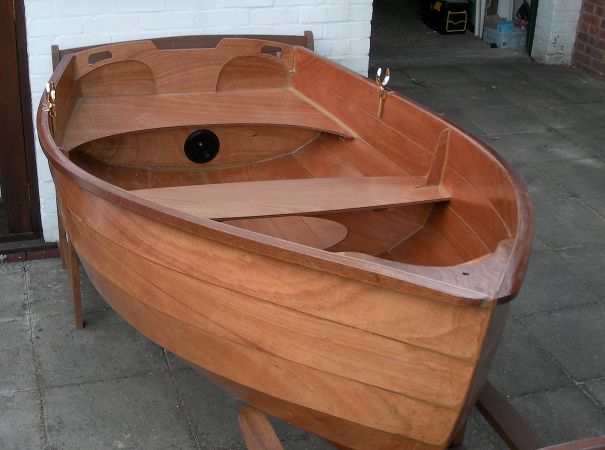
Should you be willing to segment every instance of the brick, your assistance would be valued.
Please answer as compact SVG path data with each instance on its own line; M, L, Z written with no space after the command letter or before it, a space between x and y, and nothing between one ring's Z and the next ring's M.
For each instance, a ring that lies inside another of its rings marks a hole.
M136 13L147 12L155 12L165 10L166 5L164 0L114 0L113 7L113 12L132 12Z
M56 17L71 16L81 16L88 15L105 14L111 10L111 4L110 0L81 1L79 0L54 0L54 14Z
M244 7L251 8L260 7L273 6L273 0L220 0L220 6L225 7Z
M593 41L590 46L586 46L585 53L595 59L599 60L599 59L603 60L603 52L597 48L596 49L595 43L596 45L596 41Z
M317 6L315 7L301 8L300 13L300 22L305 23L324 22L337 22L347 20L348 11L343 6Z
M195 20L195 16L190 13L172 13L168 14L164 13L156 13L152 14L141 15L141 27L144 29L161 29L184 28L189 28L194 26Z
M28 19L40 17L53 17L53 2L49 0L48 1L28 2L27 1L25 5L26 9L26 16Z
M348 20L353 21L370 21L372 17L373 5L369 3L353 5L352 4L349 8Z
M67 18L35 19L31 21L28 28L28 36L35 37L39 37L57 34L65 35L68 34L79 34L83 32L82 23L82 18L78 17L70 17Z
M198 12L195 17L195 25L203 27L211 26L217 24L223 23L229 26L242 26L250 24L249 10L245 9L230 9L228 10L224 10L202 11ZM241 33L238 30L237 33Z
M357 23L343 23L333 24L324 27L324 37L329 38L353 38L368 37L370 36L371 28L370 23L359 22Z
M595 26L599 26L601 21L599 17L593 14L584 14L582 17L582 22L591 25Z
M353 39L348 41L348 50L349 54L354 55L365 55L369 54L370 46L370 39Z
M170 11L175 10L175 11L192 10L197 10L200 6L198 0L166 0L166 10Z
M250 10L251 22L255 24L275 24L294 23L298 23L300 13L298 8L260 8Z
M111 15L90 17L85 17L83 21L83 28L85 33L103 33L126 32L139 28L139 15L118 15L115 14Z

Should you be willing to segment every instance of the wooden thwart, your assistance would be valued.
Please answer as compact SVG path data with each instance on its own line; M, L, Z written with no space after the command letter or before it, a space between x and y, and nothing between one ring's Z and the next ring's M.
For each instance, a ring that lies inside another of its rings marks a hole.
M286 88L222 92L207 92L184 94L132 95L89 97L83 98L80 107L75 111L63 143L63 148L68 151L81 144L112 135L160 128L186 126L237 124L266 124L301 127L315 129L349 138L354 136L351 130L333 120L324 113Z
M441 186L422 186L425 177L390 177L350 177L262 181L172 187L137 190L131 192L146 199L195 216L218 220L307 214L390 207L447 201L451 197Z

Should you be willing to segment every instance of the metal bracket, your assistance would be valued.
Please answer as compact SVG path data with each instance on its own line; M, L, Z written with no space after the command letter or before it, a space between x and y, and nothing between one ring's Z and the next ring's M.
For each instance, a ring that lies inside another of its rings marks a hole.
M392 91L387 89L386 86L390 79L390 69L386 67L384 80L381 78L382 72L382 68L378 68L375 79L375 82L378 87L378 103L377 114L378 118L382 118L383 111L385 102L392 92Z
M55 85L53 81L46 83L45 91L46 97L44 101L42 106L42 110L48 113L48 117L50 132L54 137L55 133L54 120L56 116L56 94Z

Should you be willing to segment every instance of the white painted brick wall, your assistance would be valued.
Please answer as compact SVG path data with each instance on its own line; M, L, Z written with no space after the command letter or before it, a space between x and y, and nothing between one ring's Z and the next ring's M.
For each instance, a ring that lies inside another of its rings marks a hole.
M50 45L55 44L65 48L137 39L177 35L212 34L302 34L306 29L314 32L316 52L365 75L368 70L372 0L25 0L28 49L33 104L37 105L43 87L51 72ZM55 191L46 160L38 145L37 162L42 222L45 241L56 241L58 237Z
M582 0L539 0L533 47L531 56L539 62L550 64L570 64L573 51L580 13Z

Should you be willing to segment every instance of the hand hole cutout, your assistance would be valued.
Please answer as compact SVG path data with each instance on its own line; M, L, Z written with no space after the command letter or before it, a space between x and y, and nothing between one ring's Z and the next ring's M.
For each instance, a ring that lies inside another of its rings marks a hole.
M89 55L88 59L88 63L89 65L93 65L99 62L107 59L111 59L113 56L111 52L109 51L104 51L95 53Z

